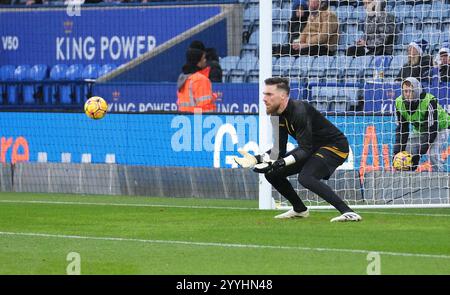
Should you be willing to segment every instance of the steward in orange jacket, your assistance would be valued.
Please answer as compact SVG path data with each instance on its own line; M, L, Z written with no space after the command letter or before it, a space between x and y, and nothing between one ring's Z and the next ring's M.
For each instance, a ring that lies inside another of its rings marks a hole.
M193 111L211 112L216 110L216 106L215 102L217 98L216 94L212 92L212 86L211 82L201 71L206 65L206 59L205 54L203 51L196 49L189 49L186 54L187 63L183 66L182 71L178 79L177 84L178 89L177 93L178 101L177 99L178 110L181 112L195 112Z

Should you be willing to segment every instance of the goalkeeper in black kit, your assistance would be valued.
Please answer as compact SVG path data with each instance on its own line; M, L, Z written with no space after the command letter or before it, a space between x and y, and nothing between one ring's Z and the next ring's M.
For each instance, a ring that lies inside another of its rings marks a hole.
M331 188L320 180L329 178L338 166L344 163L348 156L349 146L346 136L320 113L308 103L304 101L289 99L290 88L288 80L284 78L273 77L265 80L264 95L264 102L266 106L266 111L271 117L275 142L273 148L265 154L254 156L243 150L239 150L243 157L234 157L235 161L243 168L252 168L255 172L264 173L266 178L278 192L282 195L292 204L293 208L285 213L275 216L275 218L282 218L309 217L309 211L295 191L287 177L298 173L298 180L301 185L313 192L335 207L342 214L330 220L331 222L342 221L359 221L363 219L356 213L341 199L336 194ZM299 145L287 154L286 149L289 134L294 137Z

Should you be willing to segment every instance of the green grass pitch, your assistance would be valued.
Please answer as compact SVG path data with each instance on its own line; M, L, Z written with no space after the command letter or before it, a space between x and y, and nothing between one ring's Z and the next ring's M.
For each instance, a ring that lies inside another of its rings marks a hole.
M138 197L0 193L0 274L65 274L68 265L67 256L70 252L80 253L81 274L366 274L369 263L367 254L372 251L380 254L380 269L382 274L450 274L450 209L358 209L364 219L361 223L329 223L330 218L338 215L336 210L313 210L308 219L279 220L272 218L280 211L266 210L257 210L257 201L237 201Z

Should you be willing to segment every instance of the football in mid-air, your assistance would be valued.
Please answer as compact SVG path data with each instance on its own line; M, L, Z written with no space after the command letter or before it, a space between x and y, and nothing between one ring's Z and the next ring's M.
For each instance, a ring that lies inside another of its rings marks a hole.
M410 170L410 169L412 165L412 157L410 153L406 151L404 151L397 153L394 157L393 163L393 167L397 170L401 171L405 171Z
M106 101L102 98L98 96L95 96L90 98L85 102L84 109L85 112L88 117L94 119L100 119L104 117L107 111L108 106Z

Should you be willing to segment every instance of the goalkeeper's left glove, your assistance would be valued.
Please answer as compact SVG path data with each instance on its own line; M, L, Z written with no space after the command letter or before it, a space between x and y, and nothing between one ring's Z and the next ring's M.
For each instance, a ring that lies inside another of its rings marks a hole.
M254 166L253 171L259 173L266 173L274 171L279 169L285 166L286 164L285 160L283 159L279 159L279 160L272 162L265 162L258 164Z
M259 164L254 167L253 171L259 173L266 173L273 172L284 167L295 163L296 161L294 156L292 155L287 156L289 157L279 159L273 162L267 162Z

